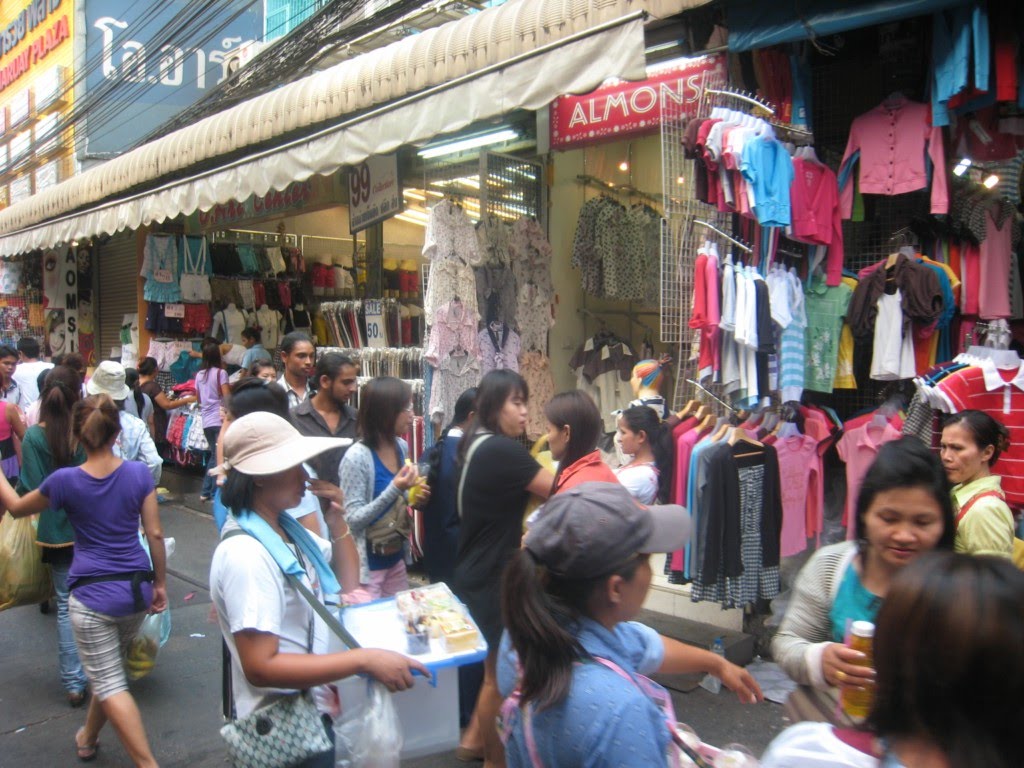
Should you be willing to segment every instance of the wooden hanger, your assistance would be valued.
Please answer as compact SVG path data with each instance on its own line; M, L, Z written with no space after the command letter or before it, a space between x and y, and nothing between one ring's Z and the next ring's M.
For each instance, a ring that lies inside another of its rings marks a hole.
M728 430L733 426L727 422L724 422L718 429L718 430L711 438L711 442L720 442L725 436Z
M736 446L740 442L752 445L759 450L734 455L734 458L740 458L758 456L762 454L764 446L762 443L749 436L744 429L737 427L730 437L728 443L730 447Z
M709 411L704 417L700 423L696 428L700 434L705 434L713 428L715 419L714 414Z
M691 400L686 403L683 409L676 413L677 418L681 420L686 418L692 414L696 413L697 409L701 407L701 402L698 400Z

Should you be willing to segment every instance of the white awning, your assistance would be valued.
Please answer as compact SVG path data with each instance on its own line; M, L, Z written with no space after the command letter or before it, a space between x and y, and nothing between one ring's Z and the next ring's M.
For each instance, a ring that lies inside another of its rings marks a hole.
M87 237L114 233L277 190L316 174L326 174L405 144L415 144L518 109L537 110L561 94L589 92L610 76L636 80L645 77L643 21L639 10L666 16L703 3L699 0L514 0L368 53L243 103L127 153L0 212L0 255L11 255ZM279 137L283 143L198 173L193 170L250 147L265 146ZM325 123L328 127L285 143L284 138Z

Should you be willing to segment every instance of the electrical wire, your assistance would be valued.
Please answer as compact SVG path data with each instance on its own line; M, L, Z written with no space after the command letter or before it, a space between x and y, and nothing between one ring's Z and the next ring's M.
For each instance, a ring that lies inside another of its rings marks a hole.
M84 118L86 125L105 125L122 113L125 104L132 103L158 84L146 81L126 81L123 70L117 78L109 79L92 91L93 98L85 106L80 115L69 115L71 125ZM147 50L162 52L165 46L173 45L176 38L184 37L181 30L203 30L215 21L225 9L214 0L190 0L184 8L163 26L161 33L146 43ZM202 32L190 47L201 48L229 24L260 0L250 0L242 5L224 21L211 30ZM188 86L199 81L198 73L195 79L189 81ZM87 132L93 134L91 127ZM97 131L96 136L103 135Z
M125 81L121 77L107 80L74 103L71 109L61 115L52 135L59 135L72 126L82 122L105 125L122 113L125 102L136 99L158 83ZM224 12L223 6L214 0L190 0L162 25L160 32L146 44L149 49L158 51L178 38L187 38L191 29L203 29ZM150 26L157 19L161 4L155 2L136 20L114 37L114 44L124 43ZM237 8L233 14L192 44L193 49L202 47L260 0L250 0ZM88 61L86 67L76 72L73 79L61 93L65 96L102 67L103 51ZM30 156L7 168L6 174L19 170L32 163L34 158ZM189 81L188 86L199 81L198 73L196 78ZM92 135L103 136L104 131Z
M110 94L107 109L98 116L92 114L86 118L91 125L88 131L90 136L100 137L115 132L120 128L131 123L134 118L123 118L122 115L124 104L138 98L156 85L144 82L141 89L136 89L128 95L120 92ZM205 33L204 37L192 48L202 48L206 43L215 38L237 19L249 10L258 0L251 0ZM182 86L191 86L198 83L201 77L207 77L205 70L192 78L183 79ZM162 104L174 96L173 92L149 103L150 107ZM105 126L107 131L95 131L95 125ZM112 122L122 116L118 122Z

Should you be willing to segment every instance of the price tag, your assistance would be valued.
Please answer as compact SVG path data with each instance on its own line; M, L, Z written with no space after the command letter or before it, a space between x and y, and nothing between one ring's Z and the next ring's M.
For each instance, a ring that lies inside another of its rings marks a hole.
M367 345L372 348L384 348L388 346L386 336L382 302L374 299L364 301L364 312L366 331Z
M155 269L152 274L155 281L163 283L168 283L173 282L173 273L168 269Z
M164 314L166 318L184 318L185 312L185 305L182 303L172 304L174 303L168 303L164 305Z

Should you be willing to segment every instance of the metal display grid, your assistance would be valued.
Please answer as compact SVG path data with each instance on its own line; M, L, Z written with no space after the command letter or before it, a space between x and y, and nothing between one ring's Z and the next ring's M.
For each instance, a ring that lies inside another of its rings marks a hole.
M813 69L813 123L818 157L834 171L838 171L853 120L876 106L892 93L899 92L916 101L928 101L926 57L905 55L907 50L924 50L926 30L918 23L880 26L863 34L872 36L874 54L868 59L854 57L819 60ZM897 249L892 236L913 221L927 219L930 209L928 189L896 196L864 195L865 213L863 221L843 220L845 268L854 273L885 258ZM878 382L872 380L854 390L835 390L831 395L806 391L805 401L831 406L844 419L860 411L876 407L898 392L909 395L914 387L908 382Z
M711 102L706 93L707 89L722 88L725 84L721 75L702 75L702 96L694 114L682 104L667 99L663 106L661 132L663 201L664 201L661 250L660 341L678 346L677 363L673 401L675 408L685 398L688 378L693 378L692 366L689 361L694 338L688 324L692 313L693 275L697 249L704 236L692 223L698 217L726 230L725 216L697 200L695 193L695 174L692 160L685 158L682 140L689 119L702 119L710 114Z
M692 385L694 364L690 362L695 336L688 327L692 311L693 275L696 252L706 233L691 222L699 218L729 233L728 216L695 199L693 161L684 158L681 140L688 119L681 104L665 103L661 130L665 219L662 244L661 341L678 345L678 373L672 399L675 408L691 397L699 396L720 413L725 409ZM920 50L926 30L919 23L879 27L863 32L875 41L870 60L855 57L816 58L813 68L812 104L815 147L819 159L837 172L846 145L852 120L875 106L893 92L901 92L914 101L927 101L927 68L923 57L906 57L905 50ZM898 230L929 215L929 192L925 190L893 197L866 195L864 221L843 221L845 268L855 272L886 257L895 248L891 237ZM831 394L805 392L805 401L833 406L842 419L883 402L897 392L906 393L908 383L871 382L855 390L837 390ZM696 118L709 117L713 99L706 91L726 86L705 76ZM709 394L721 396L718 386L709 386Z

